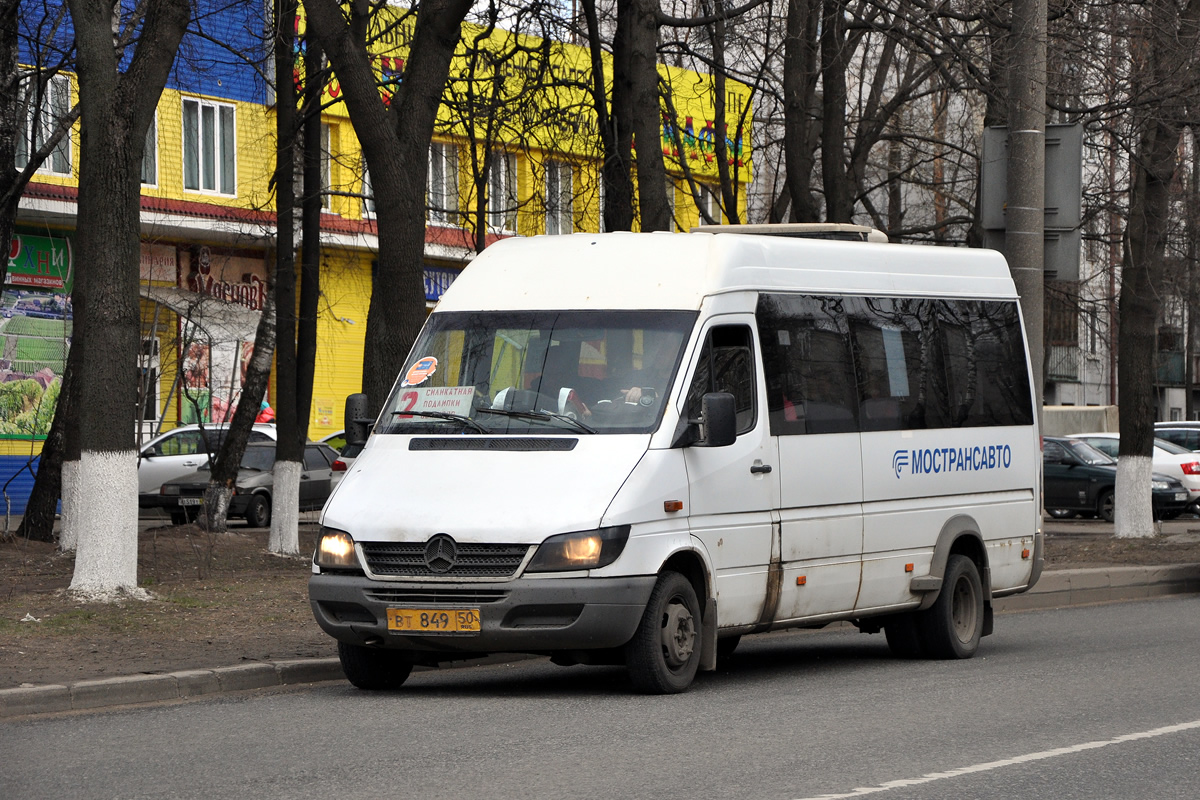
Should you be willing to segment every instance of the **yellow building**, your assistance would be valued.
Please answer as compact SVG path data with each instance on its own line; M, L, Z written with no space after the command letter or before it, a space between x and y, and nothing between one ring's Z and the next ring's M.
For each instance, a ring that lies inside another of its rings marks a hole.
M251 349L274 245L274 206L269 184L275 152L274 113L251 68L214 57L210 69L188 75L178 70L160 99L143 162L141 284L144 342L141 358L143 439L185 421L225 419L238 399L243 366ZM506 236L598 231L601 223L600 156L595 117L579 84L590 80L590 55L583 47L554 43L545 51L538 41L497 30L480 40L481 29L468 26L463 40L483 42L473 53L460 44L441 109L428 163L425 292L430 309L481 244ZM50 419L71 330L69 294L74 268L71 246L76 214L78 127L41 169L22 199L0 311L6 347L0 362L0 477L21 476L8 486L15 513L23 507L35 459ZM359 390L372 265L378 246L368 174L345 106L335 102L322 116L326 158L317 361L309 434L314 440L341 429L344 396ZM697 206L704 205L713 221L725 221L718 203L711 79L695 72L659 66L672 98L659 145L666 156L676 227L682 231L705 221ZM411 19L396 25L374 54L385 96L402 72L411 36ZM211 39L252 46L244 21L229 11L213 16L207 38L189 37L193 64L215 53ZM45 107L25 121L29 141L77 97L74 76L61 74L52 80ZM730 144L742 216L751 167L747 135ZM728 99L735 110L748 111L749 89L732 83ZM503 88L490 108L468 100L497 82ZM324 90L335 101L341 90L335 76ZM37 277L43 263L57 276L48 283ZM491 170L481 169L487 153L493 154ZM549 52L548 64L530 54Z

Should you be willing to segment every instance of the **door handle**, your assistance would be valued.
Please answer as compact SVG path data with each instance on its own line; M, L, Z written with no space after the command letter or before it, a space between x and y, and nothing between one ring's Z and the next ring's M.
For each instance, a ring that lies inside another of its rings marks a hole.
M771 465L759 464L755 464L750 467L750 474L766 474L772 471Z

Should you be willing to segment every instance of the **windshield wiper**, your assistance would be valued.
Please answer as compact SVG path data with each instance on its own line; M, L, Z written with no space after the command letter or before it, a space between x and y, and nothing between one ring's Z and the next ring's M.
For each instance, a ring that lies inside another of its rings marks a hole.
M486 434L490 432L474 420L466 416L447 412L429 411L408 410L406 411L397 411L393 412L393 416L416 416L432 418L447 421L455 421L463 424L475 430L480 433Z
M522 411L482 407L475 410L479 413L488 413L522 419L551 423L558 421L565 423L573 429L590 434L596 434L597 430L576 419L567 415L543 411Z

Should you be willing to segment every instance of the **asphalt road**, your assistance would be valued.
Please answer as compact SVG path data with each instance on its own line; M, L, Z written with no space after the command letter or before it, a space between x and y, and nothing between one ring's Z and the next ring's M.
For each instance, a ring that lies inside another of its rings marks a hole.
M489 798L799 798L872 795L887 800L918 798L1197 798L1200 793L1200 597L1185 597L1000 616L976 658L965 662L901 662L890 657L882 638L844 630L774 634L744 639L729 670L701 677L688 694L668 697L632 696L621 668L555 667L544 660L417 674L397 693L368 695L340 682L101 713L76 713L0 724L0 798Z

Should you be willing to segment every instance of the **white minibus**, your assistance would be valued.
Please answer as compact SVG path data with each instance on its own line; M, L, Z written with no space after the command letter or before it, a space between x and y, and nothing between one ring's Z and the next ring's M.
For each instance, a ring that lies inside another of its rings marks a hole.
M660 694L686 690L698 670L712 670L746 634L848 621L866 633L882 633L897 657L970 658L992 628L992 600L1031 588L1042 569L1039 432L1018 298L1004 258L994 251L718 232L581 234L510 239L492 245L464 270L427 320L359 456L324 508L309 586L314 617L336 639L345 676L360 689L394 688L414 667L505 652L545 654L558 664L625 664L636 690ZM366 435L362 395L347 401L347 429Z

